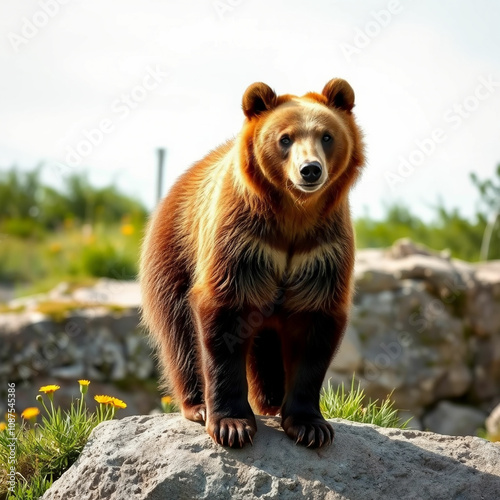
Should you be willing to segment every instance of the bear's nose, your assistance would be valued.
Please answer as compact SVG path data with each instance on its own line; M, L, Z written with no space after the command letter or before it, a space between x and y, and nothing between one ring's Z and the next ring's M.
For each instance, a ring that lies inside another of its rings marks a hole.
M308 183L314 183L318 181L322 173L322 169L321 164L317 161L314 161L303 164L300 169L300 174L304 181Z

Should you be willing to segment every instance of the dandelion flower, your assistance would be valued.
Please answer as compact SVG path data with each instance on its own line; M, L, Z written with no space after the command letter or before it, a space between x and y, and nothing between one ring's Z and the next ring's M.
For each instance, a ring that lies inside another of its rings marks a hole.
M61 388L57 385L46 385L48 386L43 386L38 390L41 392L45 393L48 397L52 404L54 392Z
M8 425L4 422L0 422L0 432L6 430L7 426Z
M95 401L101 404L110 404L112 399L113 399L112 397L105 395L97 395L95 396L94 397Z
M112 397L110 403L110 404L116 408L123 409L127 407L127 404L118 398Z
M78 380L78 382L80 386L80 391L82 395L85 395L87 393L89 384L90 384L90 381L85 379L80 379L82 380Z
M28 407L21 413L21 417L27 420L33 419L40 414L40 410L36 407Z
M125 236L129 236L133 234L135 229L133 225L131 224L123 224L120 229L122 234Z
M48 385L47 386L43 386L38 390L46 394L52 394L59 389L60 389L60 386L56 385Z
M49 247L49 251L54 254L56 254L60 252L62 248L61 244L58 242L53 242Z
M173 398L168 395L161 398L161 405L163 412L168 413L172 412L173 408Z

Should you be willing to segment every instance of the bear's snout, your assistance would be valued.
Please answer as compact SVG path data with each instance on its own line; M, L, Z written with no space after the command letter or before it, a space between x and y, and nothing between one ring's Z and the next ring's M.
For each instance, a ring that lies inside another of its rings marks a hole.
M317 161L313 161L311 162L307 162L303 164L300 168L300 174L303 180L308 184L315 184L320 179L322 172L322 168L321 164Z

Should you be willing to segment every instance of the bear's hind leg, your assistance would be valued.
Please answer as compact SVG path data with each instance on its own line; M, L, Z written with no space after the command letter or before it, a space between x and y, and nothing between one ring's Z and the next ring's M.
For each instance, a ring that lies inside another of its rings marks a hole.
M253 342L251 347L248 360L247 375L249 383L249 398L252 406L257 413L263 415L277 415L280 411L284 396L285 377L282 356L281 340L276 331L271 329L263 329L253 338Z
M198 354L199 349L196 343L194 327L189 310L185 305L185 301L181 299L177 308L171 308L178 313L170 319L167 332L161 339L159 356L163 368L164 378L169 381L164 386L170 387L184 417L190 420L203 423L206 419L206 410L203 395L203 383L200 372Z

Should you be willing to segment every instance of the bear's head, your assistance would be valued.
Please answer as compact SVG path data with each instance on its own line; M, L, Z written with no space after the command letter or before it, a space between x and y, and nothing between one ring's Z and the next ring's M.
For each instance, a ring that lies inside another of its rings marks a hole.
M321 94L309 93L301 97L289 95L277 96L269 86L263 83L253 83L244 93L242 105L246 119L242 136L246 156L243 163L247 179L257 191L287 193L292 199L304 201L330 197L340 199L357 177L364 159L361 134L355 122L352 112L354 105L354 91L344 79L333 79L326 84Z

